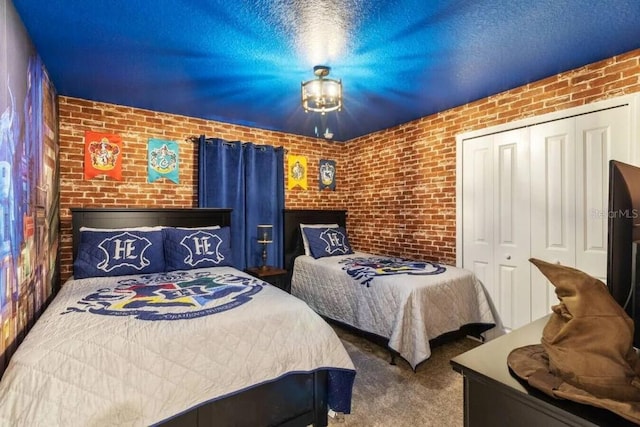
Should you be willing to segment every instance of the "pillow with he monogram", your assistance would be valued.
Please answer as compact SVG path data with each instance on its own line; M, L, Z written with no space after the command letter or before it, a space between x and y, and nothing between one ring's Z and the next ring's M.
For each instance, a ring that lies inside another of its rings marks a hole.
M338 227L336 228L307 228L303 229L303 233L305 233L308 240L311 254L315 259L323 257L350 254L354 253L349 243L347 233L344 227Z
M90 277L102 277L152 273L165 271L165 266L162 228L135 228L110 230L106 229L81 229L77 255L74 261L74 279L80 279Z
M230 226L215 229L210 227L194 228L176 228L168 227L163 229L166 270L169 271L232 265L232 257L230 237Z
M340 225L336 224L307 224L301 223L300 226L304 250L305 255L312 256L311 251L309 247L309 242L305 233L305 229L312 228L336 228Z

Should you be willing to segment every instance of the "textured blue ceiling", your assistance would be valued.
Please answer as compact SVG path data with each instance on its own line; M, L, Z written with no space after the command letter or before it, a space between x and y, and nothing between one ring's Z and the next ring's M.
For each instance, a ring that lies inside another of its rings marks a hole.
M63 95L312 136L329 128L337 141L344 141L456 106L640 47L640 0L448 0L438 1L416 0L375 1L357 0L275 0L271 1L105 0L13 0L59 93ZM313 65L331 65L331 77L343 80L345 98L343 111L325 114L304 113L300 104L300 83L313 77Z

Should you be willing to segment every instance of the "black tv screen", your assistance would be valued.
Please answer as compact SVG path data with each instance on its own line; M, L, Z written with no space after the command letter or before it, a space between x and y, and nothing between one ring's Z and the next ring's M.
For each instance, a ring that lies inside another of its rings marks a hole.
M634 347L640 347L640 291L636 271L638 265L638 256L637 245L640 241L640 167L633 166L619 161L611 160L609 166L608 232L607 271L607 286L614 299L622 306L633 320L635 325L634 340Z

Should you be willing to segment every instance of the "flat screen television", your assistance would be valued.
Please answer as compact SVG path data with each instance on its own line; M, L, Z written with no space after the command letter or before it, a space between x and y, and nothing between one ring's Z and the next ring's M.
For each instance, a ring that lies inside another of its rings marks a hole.
M625 310L634 321L634 346L640 349L640 291L638 277L640 273L640 261L638 257L638 244L640 244L640 167L613 160L609 164L608 234L607 269L607 286L612 296Z

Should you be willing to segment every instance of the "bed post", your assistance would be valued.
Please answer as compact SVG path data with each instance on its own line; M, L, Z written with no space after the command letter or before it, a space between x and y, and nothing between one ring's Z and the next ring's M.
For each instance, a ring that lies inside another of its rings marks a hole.
M327 400L328 378L327 370L321 370L314 373L314 426L319 427L323 427L328 425L328 409Z

